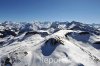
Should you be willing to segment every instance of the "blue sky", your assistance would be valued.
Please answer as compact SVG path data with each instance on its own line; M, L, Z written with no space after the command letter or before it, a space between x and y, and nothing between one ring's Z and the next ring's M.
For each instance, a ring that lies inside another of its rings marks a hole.
M42 21L71 21L75 20L73 21L78 21L86 23L99 23L100 21L100 0L0 0L0 21L2 22L7 20L10 21L16 21L18 22L23 21L27 21L29 22L33 20Z

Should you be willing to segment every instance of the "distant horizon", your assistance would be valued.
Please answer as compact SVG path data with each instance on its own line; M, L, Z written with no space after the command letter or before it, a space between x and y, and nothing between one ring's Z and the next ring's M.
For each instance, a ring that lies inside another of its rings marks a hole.
M100 23L100 0L0 0L0 22L7 21L24 22L30 22L34 20L41 21L41 22L48 21L52 22L57 21L68 21L70 22L74 20L75 21L81 22L84 23L98 23L96 24Z
M29 23L40 22L40 23L47 22L52 22L50 23L55 22L69 22L70 23L74 21L76 22L82 23L85 24L100 24L100 23L86 23L78 21L73 20L73 21L41 21L36 20L35 22L35 20L28 22L30 21L10 21L12 20L8 21L7 20L5 21L0 21L0 23L3 23L7 21L8 22L17 23L15 22L20 23Z

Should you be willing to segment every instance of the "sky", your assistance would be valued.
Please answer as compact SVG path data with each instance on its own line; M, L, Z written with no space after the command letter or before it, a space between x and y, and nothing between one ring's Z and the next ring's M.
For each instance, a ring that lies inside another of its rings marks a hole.
M0 0L0 22L7 21L23 22L28 21L26 22L37 21L52 21L50 22L57 21L76 21L86 23L100 23L100 0Z

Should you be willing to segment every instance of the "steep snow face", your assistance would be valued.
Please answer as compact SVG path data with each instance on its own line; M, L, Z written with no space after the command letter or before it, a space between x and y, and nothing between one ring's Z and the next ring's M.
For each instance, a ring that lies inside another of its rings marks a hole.
M74 30L68 29L68 27L69 23L61 23L58 22L54 23L43 23L23 24L19 24L21 25L17 32L18 32L16 36L11 35L13 34L7 36L3 38L0 38L0 66L2 66L4 63L6 58L10 58L10 62L11 62L13 66L99 66L100 64L100 35L95 34L95 33L88 30L88 28L86 32L86 30L82 30L79 28L78 30ZM46 28L41 26L45 25L47 24L50 26L45 29L43 28ZM26 30L21 33L18 33L23 30L19 29L22 27ZM34 25L38 28L35 30L33 29ZM85 25L83 24L78 23L80 26L81 28L81 25ZM74 25L75 27L77 23L75 23ZM69 27L72 28L73 26L73 25ZM26 26L25 28L25 25L28 25L28 27ZM6 26L5 23L4 25ZM12 30L11 28L10 31ZM56 28L55 26L56 24ZM87 26L86 24L85 26ZM26 28L28 29L25 29ZM63 28L65 29L62 29ZM33 30L30 30L31 29Z

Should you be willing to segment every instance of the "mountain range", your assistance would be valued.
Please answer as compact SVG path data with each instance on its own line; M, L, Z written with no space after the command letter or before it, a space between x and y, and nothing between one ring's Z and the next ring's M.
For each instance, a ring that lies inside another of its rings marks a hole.
M0 62L1 60L0 65L2 66L4 63L6 58L9 58L13 66L99 66L100 64L100 24L86 24L79 22L74 21L70 22L57 22L59 21L53 22L31 22L33 23L22 22L18 23L14 22L10 22L6 21L2 23L0 23Z

